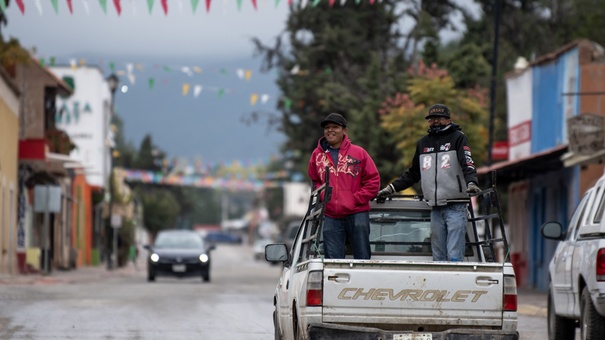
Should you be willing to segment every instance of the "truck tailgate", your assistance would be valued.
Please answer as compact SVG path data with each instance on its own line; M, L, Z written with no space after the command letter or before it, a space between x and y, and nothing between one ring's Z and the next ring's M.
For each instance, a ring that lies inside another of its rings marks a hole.
M471 327L478 325L498 327L502 325L503 285L502 264L496 263L450 262L426 262L331 260L325 260L323 283L323 322L379 324L452 325Z

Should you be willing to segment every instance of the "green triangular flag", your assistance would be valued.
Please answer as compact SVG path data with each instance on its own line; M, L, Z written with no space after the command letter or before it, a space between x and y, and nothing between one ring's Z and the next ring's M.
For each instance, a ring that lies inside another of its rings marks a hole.
M285 109L289 111L291 107L292 103L291 99L287 98L286 99L285 97L284 102Z
M154 2L154 0L147 0L148 9L150 14L151 14Z
M170 67L168 66L163 66L163 70L167 72L171 72L172 71Z
M238 11L241 11L242 0L237 0L237 3Z
M109 65L111 71L114 72L115 72L115 64L114 62L110 62Z
M221 68L220 71L222 74L226 75L227 74L227 70L225 68Z
M317 6L321 0L314 0L312 5L313 7L317 7Z
M356 4L359 4L361 0L356 0Z
M107 14L107 0L99 0L99 2L105 14Z
M330 75L328 74L332 74L332 69L330 67L326 67L324 71L324 73Z
M45 67L45 60L42 58L40 58L39 61L40 66Z
M148 82L150 90L151 89L153 89L154 85L154 80L153 78L149 78Z
M4 0L0 0L0 9L4 14L6 10L6 4Z
M55 64L55 57L50 57L50 66L54 66Z
M194 14L199 3L199 0L191 0L192 7Z
M51 0L51 2L55 11L56 14L58 14L58 0Z
M218 92L218 96L219 98L223 96L224 92L224 89L223 88L219 88Z
M277 8L279 4L280 0L275 0L275 8Z

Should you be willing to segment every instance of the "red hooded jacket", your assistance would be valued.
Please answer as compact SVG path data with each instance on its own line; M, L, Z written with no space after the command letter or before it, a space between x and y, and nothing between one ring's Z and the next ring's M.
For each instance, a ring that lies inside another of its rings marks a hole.
M329 167L330 175L330 187L332 187L332 196L326 207L325 214L332 218L341 218L351 214L362 212L370 210L370 200L376 196L380 187L380 176L374 162L365 149L350 142L347 135L345 135L338 154L338 164L335 166L329 151L328 144L324 137L319 139L317 147L313 152L308 167L308 173L313 183L313 191L325 182L326 167Z

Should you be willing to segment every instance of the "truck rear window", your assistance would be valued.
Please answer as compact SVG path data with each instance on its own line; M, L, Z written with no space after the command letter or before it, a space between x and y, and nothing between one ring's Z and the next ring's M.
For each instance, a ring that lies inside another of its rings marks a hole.
M383 254L412 255L431 255L430 238L430 211L426 210L420 211L396 211L370 212L370 242L372 254L375 255Z

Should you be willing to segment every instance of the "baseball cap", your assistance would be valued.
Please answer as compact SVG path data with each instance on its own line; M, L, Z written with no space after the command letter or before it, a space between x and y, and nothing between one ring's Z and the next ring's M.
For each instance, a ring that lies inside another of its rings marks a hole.
M329 123L334 123L341 126L346 128L347 126L347 122L345 118L340 114L336 113L330 113L321 123L322 128Z
M428 115L424 119L428 119L432 117L444 117L449 119L450 117L450 112L447 106L446 106L442 104L433 104L429 109Z

